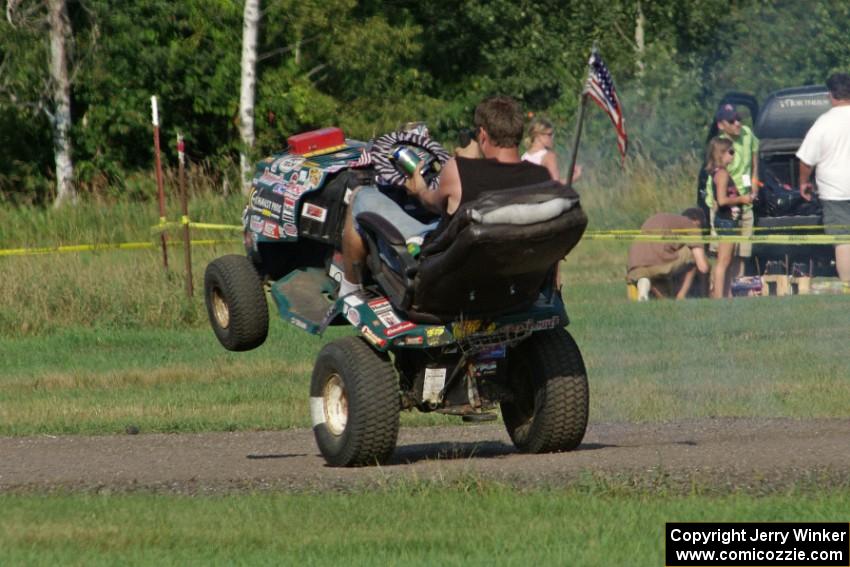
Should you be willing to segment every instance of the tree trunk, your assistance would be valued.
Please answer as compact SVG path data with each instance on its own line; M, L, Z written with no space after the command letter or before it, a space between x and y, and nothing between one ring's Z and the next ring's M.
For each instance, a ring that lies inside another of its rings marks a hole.
M57 191L54 206L58 207L67 202L76 203L77 195L73 182L73 166L71 156L71 147L70 131L71 125L70 88L66 48L71 29L65 0L48 0L48 10L50 53L50 72L54 107L52 119Z
M258 28L260 14L259 5L261 0L245 0L243 19L243 34L241 68L240 118L240 134L243 146L240 156L240 164L243 194L247 194L250 190L250 180L252 172L252 166L249 153L255 142L254 125L254 110L256 75L256 65L257 55L256 51Z
M645 52L645 28L646 20L642 9L641 0L637 0L636 9L635 34L635 44L637 75L639 79L642 79L645 71L645 64L644 60Z

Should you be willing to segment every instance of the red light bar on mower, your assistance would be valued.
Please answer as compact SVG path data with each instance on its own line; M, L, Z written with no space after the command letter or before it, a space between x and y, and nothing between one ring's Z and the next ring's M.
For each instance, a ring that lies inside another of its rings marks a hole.
M345 138L342 129L337 127L329 127L293 135L287 138L287 142L289 146L289 152L295 154L300 154L305 156L326 153L345 147Z

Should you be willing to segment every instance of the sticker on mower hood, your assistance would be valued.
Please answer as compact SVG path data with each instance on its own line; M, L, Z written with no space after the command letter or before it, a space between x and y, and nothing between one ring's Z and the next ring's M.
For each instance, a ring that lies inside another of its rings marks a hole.
M387 328L386 327L385 333L387 337L395 337L395 336L415 328L415 324L409 321L403 321Z
M480 335L484 336L496 333L511 333L518 334L543 330L550 330L555 328L561 324L561 317L554 315L544 319L535 319L531 318L516 322L499 325L494 322L485 324L482 320L468 320L452 323L452 334L457 339L462 339L471 335Z
M265 223L264 219L260 216L252 215L249 222L249 227L252 232L259 233L264 229Z
M281 217L283 221L288 222L295 222L295 209L297 205L297 200L291 196L284 194L283 203L283 211Z
M311 203L305 203L302 210L302 217L311 219L316 221L320 223L324 223L326 219L327 215L327 209Z
M314 167L309 170L309 176L310 184L315 187L319 186L323 178L324 174L322 170Z
M346 306L345 311L345 317L350 323L356 327L360 325L361 321L361 317L359 312L357 308L350 306Z
M385 347L387 342L385 339L381 338L367 325L363 325L360 330L366 340L378 347L381 348Z
M271 214L278 216L282 213L282 205L280 202L276 202L263 196L259 192L255 192L252 196L251 201L251 205L254 210L261 213L266 216L271 216Z
M305 159L304 157L295 155L285 155L273 161L271 166L271 170L278 173L288 172L301 167Z
M425 327L427 346L438 346L450 343L452 340L452 336L444 326L435 326L431 327Z
M496 327L495 323L491 323L485 327L483 320L463 320L463 321L452 323L452 334L459 339L469 335L478 333L487 334L492 333Z
M354 140L347 140L346 145L339 150L329 154L314 156L306 160L304 156L284 152L263 160L258 164L257 172L252 180L253 189L249 198L247 210L267 219L278 221L282 225L275 229L256 221L251 226L252 231L260 234L261 238L274 239L277 231L277 238L286 241L297 240L299 232L299 208L305 195L322 187L330 173L357 166L365 143ZM327 221L328 209L314 204L305 205L301 217L322 223ZM247 227L248 219L246 215L243 225Z
M401 323L401 319L396 315L388 299L384 297L382 297L368 302L368 305L385 327L392 327Z
M254 184L261 184L269 186L273 186L283 184L284 180L282 176L273 174L268 168L263 173L263 174L254 180Z

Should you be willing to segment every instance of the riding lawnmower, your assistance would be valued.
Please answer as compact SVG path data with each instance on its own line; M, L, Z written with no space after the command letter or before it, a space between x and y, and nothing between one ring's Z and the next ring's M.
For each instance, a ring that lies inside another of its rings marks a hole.
M395 197L414 215L428 215L413 202L405 202L404 170L394 157L402 147L412 151L424 162L425 179L432 189L439 183L439 171L449 156L443 148L421 131L394 132L367 143L345 138L339 128L327 128L290 137L288 149L258 163L249 202L243 213L245 255L227 255L210 262L205 275L205 301L214 332L225 349L243 351L259 347L266 339L269 321L266 290L270 292L281 318L310 334L321 335L329 325L351 325L357 333L325 344L315 361L310 388L310 410L316 442L326 461L334 467L385 463L395 451L401 409L456 415L473 422L496 420L498 407L511 440L520 451L530 453L568 451L577 447L585 434L588 417L588 382L580 350L565 328L569 321L557 283L558 264L579 241L588 222L574 190L555 181L526 187L485 193L444 219L419 247L412 247L379 213L361 213L357 219L368 249L362 290L340 297L342 228L353 191L370 184Z

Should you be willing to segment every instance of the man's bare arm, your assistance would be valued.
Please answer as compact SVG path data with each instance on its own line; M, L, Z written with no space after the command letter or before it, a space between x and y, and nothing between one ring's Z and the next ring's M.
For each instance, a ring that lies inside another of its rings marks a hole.
M549 172L552 179L556 181L560 181L560 175L558 166L557 162L557 158L556 154L552 151L547 151L542 161L541 165L547 168Z
M460 179L456 160L453 158L446 162L440 174L440 183L438 189L433 191L428 188L421 174L421 166L417 168L413 175L405 184L409 193L416 196L425 207L433 212L441 214L445 213L452 214L459 206L461 195Z
M754 196L758 195L759 187L759 181L758 158L758 152L754 152L752 160L752 176L751 180L752 186L751 190Z
M810 201L812 198L812 185L810 182L813 167L800 160L799 163L799 190L801 195L805 200Z

